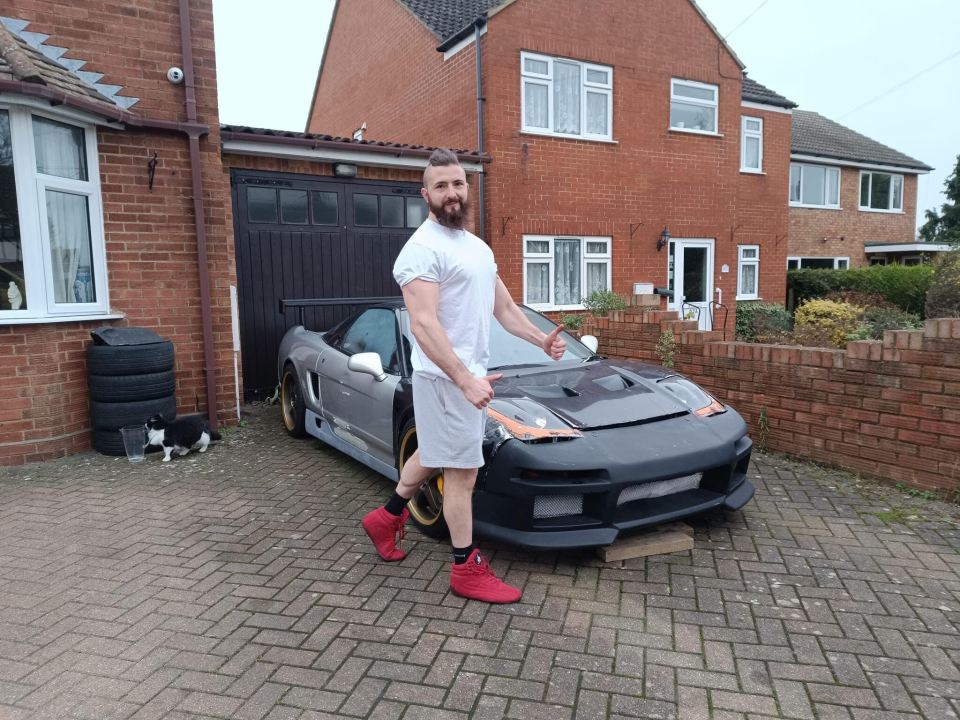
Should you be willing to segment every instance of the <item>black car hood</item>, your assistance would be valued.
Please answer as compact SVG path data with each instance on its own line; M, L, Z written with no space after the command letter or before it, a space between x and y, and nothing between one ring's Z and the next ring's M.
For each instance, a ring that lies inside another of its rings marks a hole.
M526 398L541 404L571 426L581 430L646 422L688 414L690 409L669 391L658 386L656 380L668 376L660 367L628 362L599 360L580 364L563 363L557 367L543 366L514 370L503 368L504 377L493 385L497 399Z

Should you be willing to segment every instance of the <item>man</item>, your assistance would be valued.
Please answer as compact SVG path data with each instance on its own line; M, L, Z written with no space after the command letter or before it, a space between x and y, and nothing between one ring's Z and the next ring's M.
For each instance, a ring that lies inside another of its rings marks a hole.
M386 505L369 513L361 522L383 560L396 561L406 557L395 541L409 515L405 504L438 467L444 469L443 514L450 532L454 558L450 580L453 594L493 603L518 602L522 592L498 579L473 543L472 494L478 469L483 465L482 446L486 406L495 394L492 385L502 374L486 375L490 322L494 316L507 331L542 348L553 360L559 360L567 347L558 327L548 334L535 327L518 308L499 277L490 247L462 227L469 207L467 178L454 153L438 148L429 159L421 192L429 207L429 217L405 244L394 266L394 277L401 286L416 344L413 354L413 394L419 448L404 464L396 490Z

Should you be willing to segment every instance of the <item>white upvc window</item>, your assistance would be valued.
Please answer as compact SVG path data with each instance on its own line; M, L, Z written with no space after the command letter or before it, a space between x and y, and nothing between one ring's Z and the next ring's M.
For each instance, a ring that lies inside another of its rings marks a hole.
M13 104L0 104L0 323L105 315L109 310L102 210L95 127L84 123Z
M860 193L859 210L870 212L893 212L900 213L903 209L903 175L871 171L860 171Z
M523 237L524 249L524 303L538 309L582 309L584 299L596 290L611 290L611 237L582 237L527 235Z
M849 257L787 257L787 266L788 270L803 269L849 269Z
M717 85L672 78L671 83L670 110L670 129L689 132L711 134L718 134L718 101L719 89Z
M756 245L740 245L738 249L738 271L737 300L750 300L759 298L759 253L760 247Z
M741 172L762 173L763 151L763 122L762 118L742 116L741 131Z
M789 200L790 206L839 209L840 170L836 167L798 163L790 163L790 189Z
M526 132L594 140L612 140L612 101L613 67L588 63L557 57L521 52L521 106L522 130Z

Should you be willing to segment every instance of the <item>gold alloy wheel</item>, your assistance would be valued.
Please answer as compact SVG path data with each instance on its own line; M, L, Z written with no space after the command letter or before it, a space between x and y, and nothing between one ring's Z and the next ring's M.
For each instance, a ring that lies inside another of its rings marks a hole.
M414 495L410 500L407 507L416 522L427 534L432 527L438 535L445 533L445 525L442 514L443 498L443 472L439 471L428 479ZM401 470L407 459L417 450L416 427L411 425L404 433L401 439L399 456Z
M283 421L288 432L295 432L297 425L297 404L299 400L299 389L297 380L295 375L292 371L288 370L284 372L281 387L281 402Z

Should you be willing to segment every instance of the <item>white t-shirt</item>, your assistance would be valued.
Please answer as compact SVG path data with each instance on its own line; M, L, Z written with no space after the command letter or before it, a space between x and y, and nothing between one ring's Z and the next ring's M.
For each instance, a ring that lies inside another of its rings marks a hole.
M497 268L492 251L482 240L467 231L449 229L428 218L413 234L402 249L393 268L394 277L401 287L414 280L419 279L439 284L438 318L457 356L473 375L485 376L489 353L490 325L494 306ZM450 379L415 343L411 364L415 372Z

